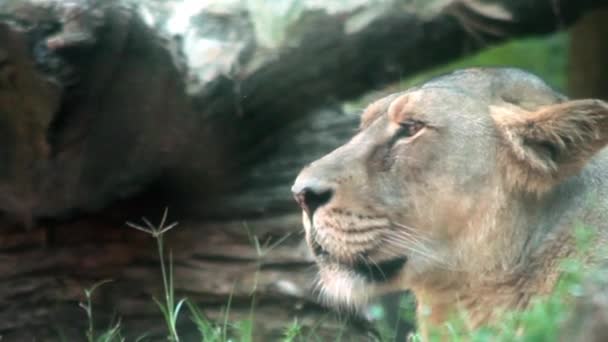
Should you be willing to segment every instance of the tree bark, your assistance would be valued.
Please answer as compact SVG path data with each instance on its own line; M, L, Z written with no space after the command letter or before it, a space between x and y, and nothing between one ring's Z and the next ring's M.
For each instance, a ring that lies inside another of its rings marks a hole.
M388 1L370 5L351 0L334 8L311 1L295 5L265 21L275 10L261 7L199 8L184 20L178 1L146 1L133 6L124 1L9 1L0 5L0 209L4 213L0 235L0 333L5 341L54 340L60 330L72 342L84 338L85 314L77 307L85 288L106 277L115 280L97 291L96 302L101 318L119 314L129 337L148 331L155 337L165 334L150 295L160 296L160 273L152 239L144 234L125 227L124 222L144 215L157 218L168 203L173 216L186 221L168 235L167 245L173 252L176 290L198 302L211 318L221 317L221 309L232 297L231 318L248 317L254 297L255 338L263 341L277 335L294 318L321 336L335 336L339 320L327 317L327 310L316 304L311 290L314 268L301 238L299 213L290 198L289 187L298 170L353 135L358 118L339 109L338 103L428 67L443 63L512 37L550 32L567 26L587 10L604 1L516 1L437 1L429 8ZM361 338L366 333L348 328L345 333ZM192 330L184 315L185 335ZM190 19L188 30L178 26Z
M571 39L569 60L568 81L569 94L573 97L580 98L593 98L608 99L608 69L605 62L608 58L608 43L605 38L608 32L608 10L602 9L590 13L586 15L572 28L570 38Z
M436 1L434 7L390 1L365 6L354 0L332 9L313 2L299 2L283 15L272 15L274 8L259 7L201 8L185 18L178 0L141 2L138 6L127 6L126 0L102 1L9 1L1 6L0 33L3 37L1 109L8 114L3 116L0 182L1 210L30 225L36 217L56 217L74 212L95 211L114 200L134 194L162 175L185 184L187 192L210 193L209 188L244 185L233 180L269 151L258 146L286 125L331 102L345 100L428 67L443 63L497 42L522 35L546 33L566 26L586 10L605 1L560 1L554 4L543 1ZM177 28L172 23L190 19L189 30ZM262 19L269 16L282 24L273 26Z

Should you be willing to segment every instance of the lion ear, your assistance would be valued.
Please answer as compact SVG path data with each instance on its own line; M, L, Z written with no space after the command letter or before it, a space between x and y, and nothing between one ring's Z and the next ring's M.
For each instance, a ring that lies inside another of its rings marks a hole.
M608 103L598 100L575 100L541 107L533 111L527 111L515 106L492 107L492 114L503 142L499 157L500 162L505 166L506 177L514 187L535 192L545 192L565 178L579 172L592 157L608 143Z

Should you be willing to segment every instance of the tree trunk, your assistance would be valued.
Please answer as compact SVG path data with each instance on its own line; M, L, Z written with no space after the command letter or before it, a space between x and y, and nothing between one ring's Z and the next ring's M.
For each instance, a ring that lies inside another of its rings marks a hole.
M405 5L399 0L364 5L352 0L332 8L314 1L296 3L281 10L252 0L248 8L240 8L240 2L223 2L224 6L183 9L180 1L146 1L132 7L125 1L10 1L0 4L0 167L0 208L4 214L0 237L0 332L4 341L53 340L61 333L71 342L84 338L86 315L77 307L85 289L102 279L115 279L95 292L98 317L120 316L128 336L149 332L153 338L166 334L151 296L161 297L160 272L152 238L123 224L142 216L159 217L165 204L171 207L171 217L185 221L167 235L167 248L173 251L176 290L197 302L211 318L221 318L221 311L231 297L230 319L248 318L254 303L255 339L263 341L276 337L295 316L313 335L335 336L341 323L315 302L311 291L314 268L301 238L300 215L290 197L289 187L299 168L345 141L357 127L357 115L342 112L336 105L366 91L511 37L549 32L563 27L600 1L561 1L554 8L546 1L437 1L438 6ZM365 329L355 330L352 323L345 333L349 339L366 336ZM195 332L183 315L185 340L192 340ZM187 30L179 24L191 20Z
M569 82L568 86L570 95L577 98L595 98L608 99L608 68L605 61L608 60L608 41L605 40L608 35L608 9L602 9L590 13L586 15L575 25L571 31L571 38L569 62Z

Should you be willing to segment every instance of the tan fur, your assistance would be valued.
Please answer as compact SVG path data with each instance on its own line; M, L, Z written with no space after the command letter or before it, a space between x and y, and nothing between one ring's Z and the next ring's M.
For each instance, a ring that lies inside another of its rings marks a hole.
M392 100L397 97L396 93L395 95L391 95L377 100L369 105L367 107L361 116L361 123L360 127L365 128L379 117L386 113L388 106L394 102Z
M317 258L320 269L320 286L325 299L334 304L361 308L370 298L389 292L410 289L417 297L419 322L422 330L428 325L438 325L457 312L467 312L469 326L474 327L493 321L504 310L525 308L533 297L551 292L559 276L559 261L575 252L572 227L582 222L604 235L608 216L608 154L603 148L608 142L608 104L597 100L568 101L534 76L515 69L474 69L460 71L431 81L419 87L375 101L362 115L361 131L349 142L302 170L292 189L305 209L304 222L307 239ZM410 131L400 125L412 121L425 123L423 129ZM308 203L305 199L320 198L325 195L323 203ZM400 260L406 263L390 264Z
M494 108L493 115L507 143L503 161L504 167L509 168L508 175L513 186L519 188L523 186L540 193L547 191L562 178L570 176L581 170L592 154L605 145L608 135L603 134L608 128L608 107L604 102L597 100L579 100L561 104L547 106L532 112L526 112L520 109L508 109L504 107ZM565 152L559 165L554 161L540 159L528 151L522 142L522 138L540 142L551 142L558 150Z

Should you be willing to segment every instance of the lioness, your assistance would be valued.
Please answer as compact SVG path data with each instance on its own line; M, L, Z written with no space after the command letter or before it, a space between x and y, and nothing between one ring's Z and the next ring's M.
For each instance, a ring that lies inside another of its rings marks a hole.
M302 210L307 242L320 268L320 286L323 297L338 305L361 307L373 296L409 288L417 298L419 327L440 323L457 310L466 310L471 328L490 322L500 310L524 308L533 296L548 293L557 282L559 260L575 252L574 227L579 222L597 229L600 242L608 224L608 150L602 150L608 142L608 104L599 100L570 100L553 90L537 77L521 70L509 68L474 68L459 71L434 79L418 87L388 96L369 105L362 115L360 130L349 142L303 169L291 189Z

